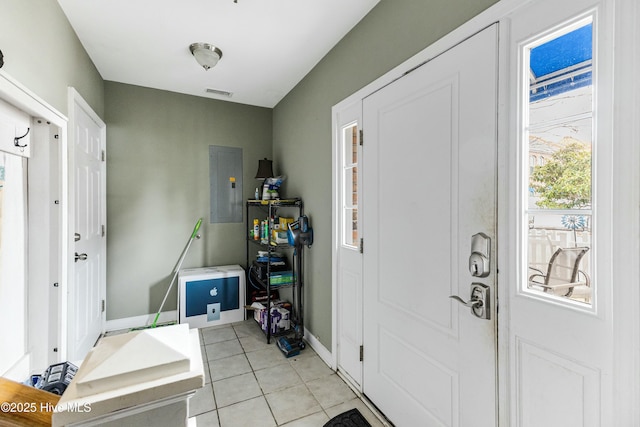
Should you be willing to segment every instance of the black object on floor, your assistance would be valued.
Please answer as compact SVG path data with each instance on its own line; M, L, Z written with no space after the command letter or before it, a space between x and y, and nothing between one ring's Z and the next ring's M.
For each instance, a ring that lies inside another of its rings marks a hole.
M371 427L367 420L363 417L359 410L354 408L350 410L336 416L324 425L324 427Z

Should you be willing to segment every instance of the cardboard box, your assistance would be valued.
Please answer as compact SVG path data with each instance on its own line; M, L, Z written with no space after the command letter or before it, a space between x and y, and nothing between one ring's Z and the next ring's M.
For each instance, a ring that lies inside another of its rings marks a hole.
M191 328L207 327L241 321L245 319L245 310L243 305L245 300L245 270L238 265L221 266L187 269L180 270L178 277L178 305L179 323L188 323Z
M294 280L293 271L279 271L275 272L270 272L270 282L271 286L286 285L293 284Z
M273 334L289 330L291 328L290 315L290 311L282 305L289 304L282 301L271 302L273 303L270 310L271 318L271 333ZM266 332L267 328L267 309L263 304L255 302L250 307L254 312L254 320L259 323L262 330Z

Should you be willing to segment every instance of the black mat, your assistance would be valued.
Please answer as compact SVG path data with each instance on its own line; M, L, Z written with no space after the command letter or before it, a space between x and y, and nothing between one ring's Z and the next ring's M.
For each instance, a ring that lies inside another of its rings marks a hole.
M356 408L350 410L336 416L324 425L324 427L371 427L371 426Z

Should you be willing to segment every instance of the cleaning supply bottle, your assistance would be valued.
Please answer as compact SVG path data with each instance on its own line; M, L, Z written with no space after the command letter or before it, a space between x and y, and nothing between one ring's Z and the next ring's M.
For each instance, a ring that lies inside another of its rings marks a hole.
M261 239L262 243L266 244L268 241L269 225L268 219L266 219L262 221L262 228Z
M257 218L253 220L253 236L254 240L259 240L260 238L260 222Z

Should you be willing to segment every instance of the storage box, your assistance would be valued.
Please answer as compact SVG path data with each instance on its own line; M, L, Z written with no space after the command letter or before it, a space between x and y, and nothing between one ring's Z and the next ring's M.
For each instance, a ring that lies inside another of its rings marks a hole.
M288 285L293 284L294 280L293 271L280 271L276 272L270 272L270 286Z
M291 328L290 317L290 311L282 305L291 305L287 303L277 302L272 302L272 306L270 311L271 315L271 333L273 334L289 330ZM262 330L266 332L267 328L267 311L265 306L260 303L254 303L250 306L254 311L254 320L259 323Z
M245 311L244 307L245 295L245 270L237 264L224 266L187 269L180 270L178 277L179 288L178 299L179 323L188 323L191 328L207 327L241 321L245 320Z

